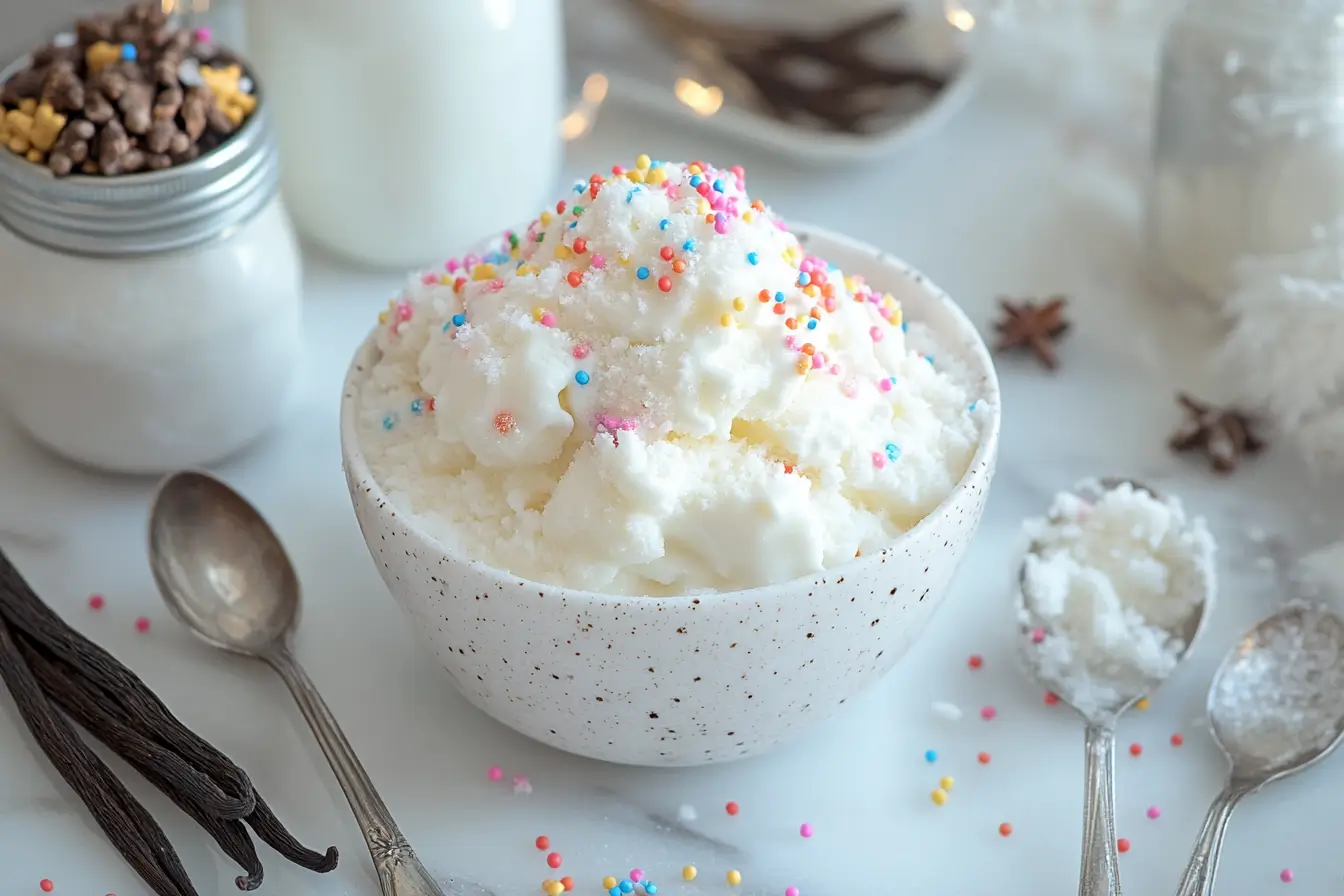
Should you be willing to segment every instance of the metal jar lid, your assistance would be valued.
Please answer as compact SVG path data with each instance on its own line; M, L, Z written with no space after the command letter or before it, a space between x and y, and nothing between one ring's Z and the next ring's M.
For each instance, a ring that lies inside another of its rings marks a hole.
M0 147L0 223L19 237L58 251L82 256L119 257L161 253L188 248L224 235L254 217L276 194L278 187L278 153L264 97L259 94L257 108L240 129L213 150L186 164L158 171L116 176L76 175L58 178L48 169ZM0 84L29 64L26 57L0 72Z

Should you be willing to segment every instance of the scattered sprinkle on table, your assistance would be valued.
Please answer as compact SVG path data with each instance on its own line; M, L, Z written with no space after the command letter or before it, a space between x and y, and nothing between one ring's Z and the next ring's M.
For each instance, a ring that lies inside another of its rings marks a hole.
M980 752L977 756L978 762L983 765L988 765L991 761L991 754L987 752Z
M1182 735L1178 733L1171 734L1170 742L1173 747L1179 747L1183 745L1184 739Z
M549 848L550 842L548 837L543 835L544 836L538 836L535 840L535 845L538 850L543 851Z
M40 889L44 892L52 892L54 889L54 883L48 879L42 879L39 884Z
M138 617L135 622L135 628L137 632L144 633L148 632L151 626L150 621L144 617Z
M924 757L927 763L931 764L937 762L938 755L936 751L931 749L925 751Z
M794 886L788 886L785 891L785 896L800 896L800 892L798 887Z
M614 877L608 876L602 879L602 885L603 889L608 890L617 887L618 882Z
M979 669L983 667L984 661L982 656L978 654L972 654L968 660L968 666L972 669Z
M1141 755L1143 750L1141 744L1136 742L1131 744L1129 748L1129 752L1131 756L1138 757Z
M1151 700L1147 697L1142 697L1135 705L1137 709L1143 711L1147 711L1151 706Z
M569 876L566 876L559 879L564 891L573 891L575 886L573 878Z
M729 870L726 875L726 881L731 886L736 886L741 885L742 877L739 871L735 870Z
M1117 851L1120 853L1127 853L1130 849L1130 841L1125 838L1119 838L1117 841Z
M494 781L500 781L503 777L503 771L501 767L497 766L490 766L487 773L489 780Z
M998 832L1003 837L1009 837L1013 832L1013 826L1007 822L1003 822L998 827Z
M542 891L549 896L559 896L564 890L564 886L558 881L551 879L547 879L542 882Z
M940 787L932 791L931 795L931 799L934 804L938 806L944 806L948 798L948 792Z
M729 801L725 807L727 814L731 816L735 816L739 814L740 809L739 804L733 801Z
M643 881L644 873L641 869L635 868L629 872L628 877L632 882L637 883Z
M940 779L939 786L942 789L949 792L954 788L955 780L950 776L945 776Z
M1060 702L1060 698L1054 692L1046 692L1044 696L1044 703L1048 706L1055 706Z
M1291 883L1294 878L1293 872L1289 869L1286 868L1281 871L1279 876L1281 881L1284 883Z
M1155 806L1150 806L1146 812L1147 817L1152 820L1155 820L1159 818L1161 814L1159 807Z
M563 860L561 855L556 852L552 852L547 855L547 865L553 869L558 869L561 865Z
M807 823L803 823L800 827L799 832L803 838L811 838L814 832L811 824Z
M987 705L980 710L981 718L987 721L993 720L997 715L997 710L991 705Z
M98 593L95 593L90 595L88 602L90 609L97 611L102 609L105 605L105 599L103 595Z
M696 877L698 872L696 867L693 865L686 865L682 870L682 878L686 881L693 881Z

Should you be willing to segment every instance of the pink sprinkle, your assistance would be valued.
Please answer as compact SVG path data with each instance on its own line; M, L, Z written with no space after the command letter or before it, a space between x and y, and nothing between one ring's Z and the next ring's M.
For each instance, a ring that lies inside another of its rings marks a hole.
M445 268L448 273L454 273L461 267L461 263L457 258L453 258L446 261Z
M144 617L139 617L135 622L135 627L138 632L143 633L150 631L150 621Z
M822 357L818 354L814 354L812 358L812 369L818 369L822 367L823 361Z
M91 609L96 611L102 609L105 604L105 599L103 595L98 593L93 593L88 600L88 604Z
M728 230L728 226L726 220L716 220L714 227L717 234L726 234Z
M575 346L572 351L572 354L575 359L585 359L590 353L590 346L584 342Z
M997 715L997 711L991 704L990 706L986 706L981 709L980 714L983 719L987 721L993 720Z
M708 195L712 188L709 182L705 180L702 180L699 185L694 189L703 197Z
M1146 813L1148 818L1154 820L1160 817L1160 809L1156 806L1152 806L1148 808Z
M800 273L806 273L810 275L813 271L814 265L813 259L809 256L804 258L800 263L799 268Z
M478 256L474 254L468 254L461 260L464 267L469 269L476 266L480 260Z
M555 327L556 323L554 315L550 312L546 312L542 316L539 321L542 326L550 328Z
M873 452L871 456L874 467L880 470L884 468L885 464L885 457L879 452Z
M594 254L591 258L591 267L595 269L603 269L605 266L605 257L600 254Z
M800 835L805 838L810 838L813 834L813 827L808 823L803 823L800 827Z
M413 309L410 303L405 302L397 303L396 310L396 314L397 320L402 322L410 320L413 314Z
M793 335L788 335L785 339L785 347L791 350L795 350L799 347L797 337Z
M638 883L643 879L644 875L643 870L636 868L630 871L628 875L629 880L634 883Z
M1032 631L1031 636L1032 642L1035 644L1040 644L1045 640L1046 634L1044 629L1040 628L1037 628Z
M833 375L839 375L841 372L841 368L839 364L832 364L829 369L829 373Z
M494 766L489 767L487 774L490 781L500 781L503 777L503 771L501 767L494 765Z
M210 43L212 38L212 30L208 27L203 26L195 29L194 32L194 37L197 43Z
M1284 883L1291 883L1294 878L1293 872L1289 869L1284 868L1280 874L1280 880Z
M833 297L825 298L824 305L825 309L829 312L834 312L837 307L837 302Z
M421 275L422 284L427 285L431 285L437 283L439 276L431 272L427 272Z
M885 378L878 381L878 387L881 392L890 392L892 388L892 384L889 378Z
M716 194L710 202L710 208L716 211L721 211L725 205L725 200L722 194Z
M497 292L503 289L505 285L505 281L501 278L495 278L488 283L487 290L489 292Z
M800 892L798 887L794 886L788 886L785 891L785 896L800 896Z
M873 342L880 342L883 338L884 334L880 328L876 326L871 326L869 332L869 334Z

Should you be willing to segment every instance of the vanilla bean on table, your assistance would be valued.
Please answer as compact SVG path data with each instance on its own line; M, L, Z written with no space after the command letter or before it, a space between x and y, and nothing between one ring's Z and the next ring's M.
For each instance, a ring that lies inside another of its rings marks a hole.
M138 677L103 650L74 631L37 596L0 549L0 674L44 753L87 806L118 851L158 896L197 896L192 884L162 829L75 732L65 714L119 755L213 837L222 850L247 872L234 881L241 890L259 887L264 872L246 826L286 859L309 870L324 872L335 869L339 856L334 846L322 854L304 847L289 832L255 790L246 774L216 749L185 727Z

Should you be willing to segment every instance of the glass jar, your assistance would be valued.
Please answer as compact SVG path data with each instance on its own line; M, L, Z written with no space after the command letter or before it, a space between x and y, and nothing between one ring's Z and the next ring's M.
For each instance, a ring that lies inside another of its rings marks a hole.
M247 8L249 53L272 100L283 154L283 190L300 232L320 245L355 261L381 267L408 268L441 260L486 236L531 219L553 191L562 160L560 130L564 92L563 39L559 0L383 0L252 0Z
M292 391L300 353L301 263L289 220L278 196L276 151L264 95L250 120L221 147L188 164L156 172L113 177L77 176L56 179L47 168L0 149L0 271L4 272L0 310L0 407L35 439L74 461L119 472L152 473L218 461L254 441L278 420ZM23 64L0 74L0 82Z
M1151 179L1148 196L1147 238L1155 269L1187 291L1222 305L1237 287L1237 261L1247 257L1284 255L1312 249L1344 213L1344 0L1189 0L1169 29L1163 45Z

